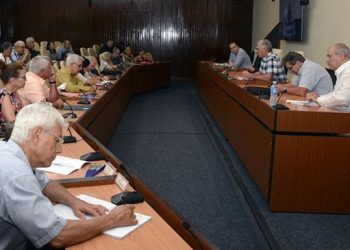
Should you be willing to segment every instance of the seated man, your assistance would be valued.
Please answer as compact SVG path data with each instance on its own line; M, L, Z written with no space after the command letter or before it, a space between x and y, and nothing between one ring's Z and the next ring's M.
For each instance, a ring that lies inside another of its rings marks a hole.
M34 49L35 45L35 39L33 37L30 37L26 38L26 46L30 53L32 59L33 57L34 59L34 57L39 55L39 52Z
M349 47L341 43L337 43L330 46L327 52L327 63L330 69L335 70L335 72L337 79L336 83L334 87L334 91L324 95L320 95L315 92L309 93L307 96L308 98L318 102L322 106L330 107L337 106L350 106L350 51Z
M30 53L28 49L26 49L25 44L24 42L19 40L15 42L13 51L11 55L11 58L12 62L16 63L20 66L23 67L30 59Z
M63 43L63 47L59 49L58 48L57 55L57 59L60 60L66 60L67 54L71 54L74 53L71 47L71 44L69 40L65 40Z
M276 55L272 53L272 46L270 40L264 39L257 42L256 51L258 57L262 58L260 68L258 72L252 73L245 71L242 72L242 76L252 79L257 79L262 80L269 81L286 82L286 77L282 66L280 60Z
M95 91L95 89L89 86L85 86L84 82L77 77L78 74L82 68L83 58L80 56L76 54L70 54L67 58L66 63L66 67L61 68L57 73L56 76L56 81L58 86L64 83L66 83L67 84L65 90L68 92L78 93L81 92L91 92Z
M32 103L41 102L51 102L55 107L59 108L63 106L63 103L61 99L59 99L59 93L56 86L54 70L52 66L49 58L45 56L35 56L29 63L28 71L26 74L26 82L24 88L18 90L18 93L22 101L23 105L27 105ZM46 82L48 79L50 86L49 88Z
M62 130L67 125L62 116L56 109L45 103L35 103L25 107L18 113L10 140L0 146L0 205L0 249L31 249L44 247L48 245L57 248L61 248L88 240L108 229L119 226L132 225L137 223L133 210L135 206L127 205L117 207L106 214L106 208L81 201L71 194L57 182L49 179L44 173L36 168L41 167L49 167L57 154L61 152ZM66 220L57 216L50 201L68 205L72 208L76 216L83 218L85 214L92 214L95 218L78 220Z
M96 75L91 72L91 66L89 65L95 65L96 67L96 61L95 63L91 63L91 61L87 58L82 58L84 59L82 63L82 68L78 74L77 75L78 78L86 85L92 85L97 83L101 81L101 77L100 77ZM90 58L95 58L91 56Z
M239 47L237 43L233 42L229 44L230 52L231 50L230 56L228 62L229 66L232 67L239 68L243 68L247 69L251 67L252 65L251 61L248 55L243 49Z
M277 86L278 91L280 92L284 91L289 94L303 96L305 97L308 92L315 92L321 95L327 94L333 90L333 85L332 80L328 72L320 65L312 61L306 59L300 54L291 50L282 60L282 64L290 71L297 76L293 83L279 84Z

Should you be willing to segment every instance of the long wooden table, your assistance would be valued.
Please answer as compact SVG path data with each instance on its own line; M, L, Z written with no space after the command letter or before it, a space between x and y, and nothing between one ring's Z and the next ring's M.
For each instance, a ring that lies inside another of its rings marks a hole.
M350 185L350 113L319 107L305 107L284 103L288 99L302 99L304 98L286 95L281 98L281 102L291 109L286 111L272 109L266 100L261 100L247 92L243 87L269 84L261 81L229 80L221 73L222 69L215 69L212 64L204 62L197 62L197 82L198 92L207 108L237 153L267 201L270 209L274 211L334 213L350 213L350 197L348 193Z
M93 151L98 151L104 156L105 160L99 163L109 162L130 181L131 189L142 193L145 198L145 202L137 205L136 211L152 216L151 220L128 236L120 240L101 235L85 243L73 246L68 249L169 249L215 249L214 245L207 240L187 223L165 202L155 194L124 164L104 146L108 141L123 113L131 96L143 92L162 87L166 87L170 80L170 63L157 63L150 65L135 65L124 72L109 91L98 91L99 97L94 100L90 109L83 112L76 112L79 117L71 122L72 132L79 142L72 144L64 144L62 155L79 158L82 154ZM82 193L109 201L111 196L121 191L114 185L115 175L107 176L101 172L98 177L84 178L88 165L68 176L49 174L50 178L59 181L74 194ZM68 102L75 105L77 98L71 98Z

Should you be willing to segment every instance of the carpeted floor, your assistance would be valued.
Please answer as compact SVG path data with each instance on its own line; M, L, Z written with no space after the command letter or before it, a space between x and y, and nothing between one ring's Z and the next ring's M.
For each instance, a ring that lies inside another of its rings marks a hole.
M263 249L272 248L293 249L343 249L350 248L350 216L332 215L277 213L269 212L265 201L237 156L216 126L198 98L193 81L175 81L167 88L154 91L136 96L132 98L124 115L107 147L156 193L165 200L184 218L211 241L221 249Z

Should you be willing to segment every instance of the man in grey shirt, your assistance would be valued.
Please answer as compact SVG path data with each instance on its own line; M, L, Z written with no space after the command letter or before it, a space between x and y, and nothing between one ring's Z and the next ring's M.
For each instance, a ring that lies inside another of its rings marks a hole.
M57 154L61 152L62 135L62 129L66 127L66 123L60 113L48 104L44 103L35 103L24 107L18 114L10 140L6 143L2 143L0 147L0 249L18 249L39 248L47 245L60 248L85 241L112 227L130 225L137 223L133 212L134 206L122 206L114 209L106 214L107 209L101 206L92 205L77 199L56 181L49 180L47 176L35 168L42 167L49 167ZM66 220L55 215L51 201L66 204L72 208L76 216L83 218L86 213L96 217L88 220L84 219L75 221L71 220Z
M290 71L297 76L293 83L280 84L276 85L279 92L285 92L289 94L303 96L305 97L308 92L316 92L320 95L323 95L333 91L333 85L332 80L328 72L320 65L310 60L305 59L302 55L293 51L289 51L286 55L282 60L283 65Z
M234 42L233 42L229 44L230 52L231 50L230 56L228 62L229 66L232 67L238 68L242 68L246 69L251 68L252 64L250 59L247 53Z

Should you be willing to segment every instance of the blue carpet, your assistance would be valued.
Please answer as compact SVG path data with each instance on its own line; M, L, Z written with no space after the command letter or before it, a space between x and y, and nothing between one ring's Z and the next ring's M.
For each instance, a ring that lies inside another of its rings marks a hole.
M350 248L350 216L285 213L273 213L269 212L265 201L242 164L198 99L193 81L185 82L172 82L169 88L154 91L136 96L132 98L124 115L117 127L107 147L156 193L170 204L178 213L216 245L221 249L263 249L269 247L266 238L270 231L282 249L343 249ZM249 207L229 169L231 166L235 169L248 192L257 210L263 217L263 222L257 222L254 214ZM214 133L219 142L212 138Z

